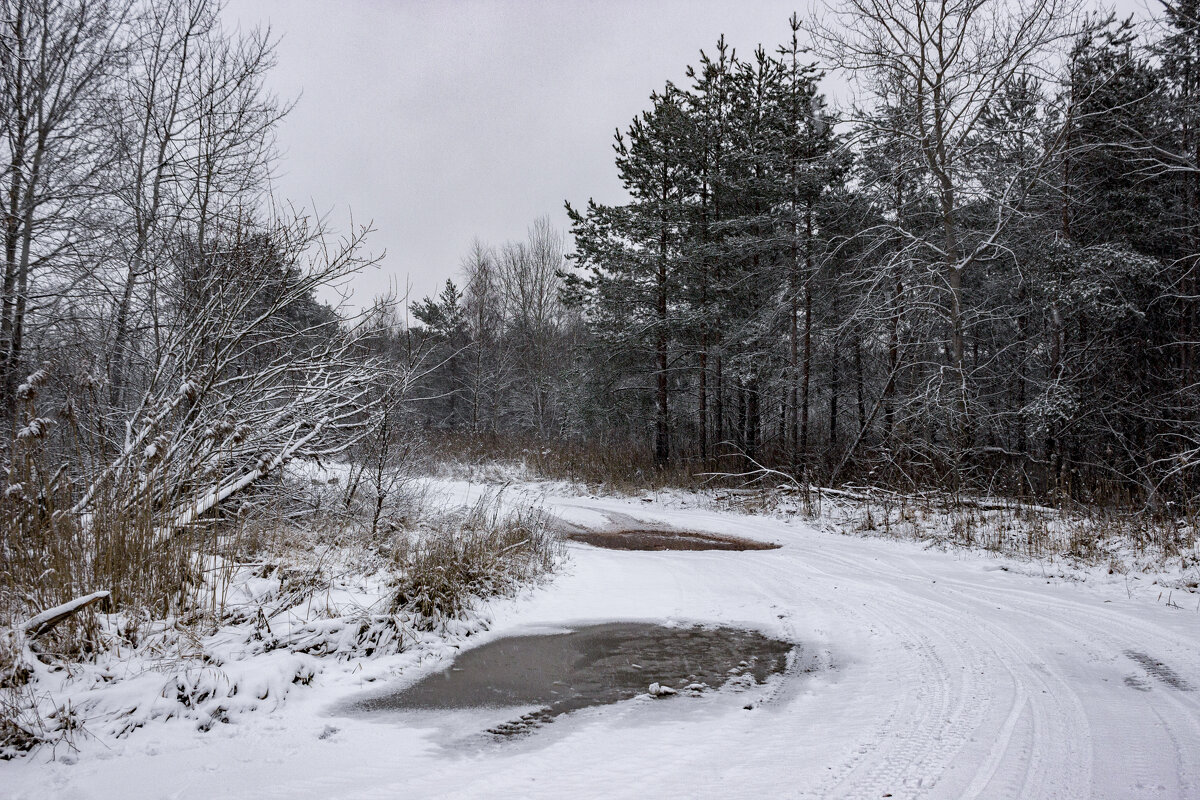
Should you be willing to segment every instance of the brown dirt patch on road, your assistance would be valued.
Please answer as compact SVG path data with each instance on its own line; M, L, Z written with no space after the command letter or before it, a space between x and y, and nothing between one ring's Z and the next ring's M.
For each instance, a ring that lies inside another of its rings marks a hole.
M740 551L778 549L778 544L709 533L647 529L631 530L570 532L564 538L607 549L648 551L685 550L689 551L712 550Z

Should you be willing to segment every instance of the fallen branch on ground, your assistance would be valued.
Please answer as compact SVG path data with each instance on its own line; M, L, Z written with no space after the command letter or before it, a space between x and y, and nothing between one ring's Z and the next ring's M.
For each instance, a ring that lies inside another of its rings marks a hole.
M32 638L37 638L51 630L60 622L98 601L109 597L111 593L106 590L101 590L46 610L29 619L22 625L22 629Z

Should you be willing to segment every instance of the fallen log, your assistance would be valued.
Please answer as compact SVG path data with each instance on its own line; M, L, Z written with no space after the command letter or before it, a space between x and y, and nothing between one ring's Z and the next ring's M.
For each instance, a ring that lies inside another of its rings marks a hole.
M51 630L62 621L89 606L112 595L110 591L102 590L77 598L55 607L43 611L25 622L21 627L30 638L37 638Z

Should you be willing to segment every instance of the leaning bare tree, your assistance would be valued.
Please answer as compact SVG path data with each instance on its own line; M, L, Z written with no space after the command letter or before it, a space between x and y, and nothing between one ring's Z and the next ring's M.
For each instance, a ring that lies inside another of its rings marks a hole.
M234 503L256 502L291 459L344 454L378 424L389 381L404 377L364 346L362 326L319 301L373 259L363 253L364 228L335 241L319 222L272 208L268 192L276 124L287 109L263 85L273 58L271 37L258 31L231 33L222 29L215 0L149 0L133 3L68 0L8 0L0 4L0 71L6 202L6 255L0 330L0 378L13 434L2 443L8 471L0 504L0 549L10 568L0 579L0 615L20 614L104 588L116 599L170 612L194 568L202 546L191 536ZM37 578L49 568L55 580Z

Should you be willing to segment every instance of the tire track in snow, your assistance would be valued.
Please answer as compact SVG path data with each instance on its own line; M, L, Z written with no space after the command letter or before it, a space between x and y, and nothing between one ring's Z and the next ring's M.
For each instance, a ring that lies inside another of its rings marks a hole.
M899 634L887 653L895 684L906 687L882 724L815 790L806 796L837 797L922 796L935 786L938 779L989 706L987 692L970 665L979 661L980 653L942 637L940 628L904 620L918 620L936 610L934 605L916 598L904 598L910 615L897 613L902 598L891 597L889 611L861 601L863 587L855 587L855 602L837 600L837 595L806 598L800 602L818 600L837 605L838 615L860 627ZM824 576L831 586L854 584L854 579L828 572L807 559L800 571ZM805 577L794 573L794 563L776 570L787 570L793 582Z
M1018 722L1025 712L1029 699L1023 690L1018 690L1013 706L1008 717L998 734L996 743L985 761L979 768L962 796L962 800L976 800L993 780L1004 756L1008 753L1011 741ZM1021 787L1028 783L1028 771Z
M978 664L989 653L993 658L992 668L1001 667L1010 677L1014 698L1001 729L1001 737L973 776L967 791L977 795L986 789L1009 752L1010 740L1032 694L1050 699L1031 705L1031 740L1018 748L1026 755L1026 762L1012 765L1021 775L1015 796L1024 796L1028 785L1086 792L1090 771L1090 752L1072 760L1069 749L1073 742L1090 751L1086 719L1077 695L1060 675L1052 675L1054 686L1030 669L1020 666L1020 657L1034 664L1032 653L1010 634L980 620L975 623L988 629L990 643L980 643L977 631L974 649L967 651L955 644L960 668ZM897 797L897 788L918 793L933 789L944 767L963 746L969 732L980 729L980 714L964 715L964 704L974 708L999 705L1003 698L972 683L974 669L964 669L966 679L958 706L948 713L943 701L935 711L905 709L917 719L901 733L891 733L888 738L900 738L903 743L868 767L858 765L849 776L840 776L835 785L849 786L846 796L870 796L877 790L893 789L889 793ZM876 569L873 579L893 584L888 602L894 611L904 604L904 610L923 619L938 617L943 630L956 630L962 623L963 609L940 599L915 595L896 585L895 576ZM926 699L930 680L947 687L949 673L937 658L925 658L915 672L923 684L916 697ZM922 647L929 647L930 637L905 626L903 640L908 644L920 638ZM898 630L896 613L876 615L876 620ZM929 756L928 742L941 742L937 759ZM861 560L852 562L834 557L845 566L864 570ZM906 766L897 769L897 756ZM855 776L866 770L865 781ZM804 566L815 569L811 559ZM1074 762L1075 769L1063 769ZM936 627L925 625L926 632Z
M1121 730L1120 747L1105 746L1104 757L1099 760L1107 777L1097 789L1103 796L1124 797L1129 792L1145 791L1149 797L1173 789L1144 777L1158 772L1150 751L1160 751L1165 743L1174 755L1176 792L1185 797L1197 796L1198 779L1196 761L1180 742L1180 735L1185 732L1187 741L1200 743L1200 708L1193 693L1183 691L1183 680L1165 680L1145 692L1133 692L1124 681L1099 676L1081 676L1099 682L1097 689L1109 696L1089 703L1084 715L1095 721L1094 727L1101 730L1115 728ZM1157 649L1187 656L1175 649L1182 637L1161 626L1132 622L1127 614L1072 601L1059 603L1027 591L988 587L993 594L1017 594L1029 605L1012 608L1013 613L1024 615L1030 622L1056 630L1071 650L1090 653L1093 663L1114 666L1126 659L1154 674L1145 663L1162 664L1156 659L1129 656L1130 643L1155 644ZM1145 725L1148 715L1159 719L1159 725ZM1127 776L1133 776L1129 785L1117 785Z

